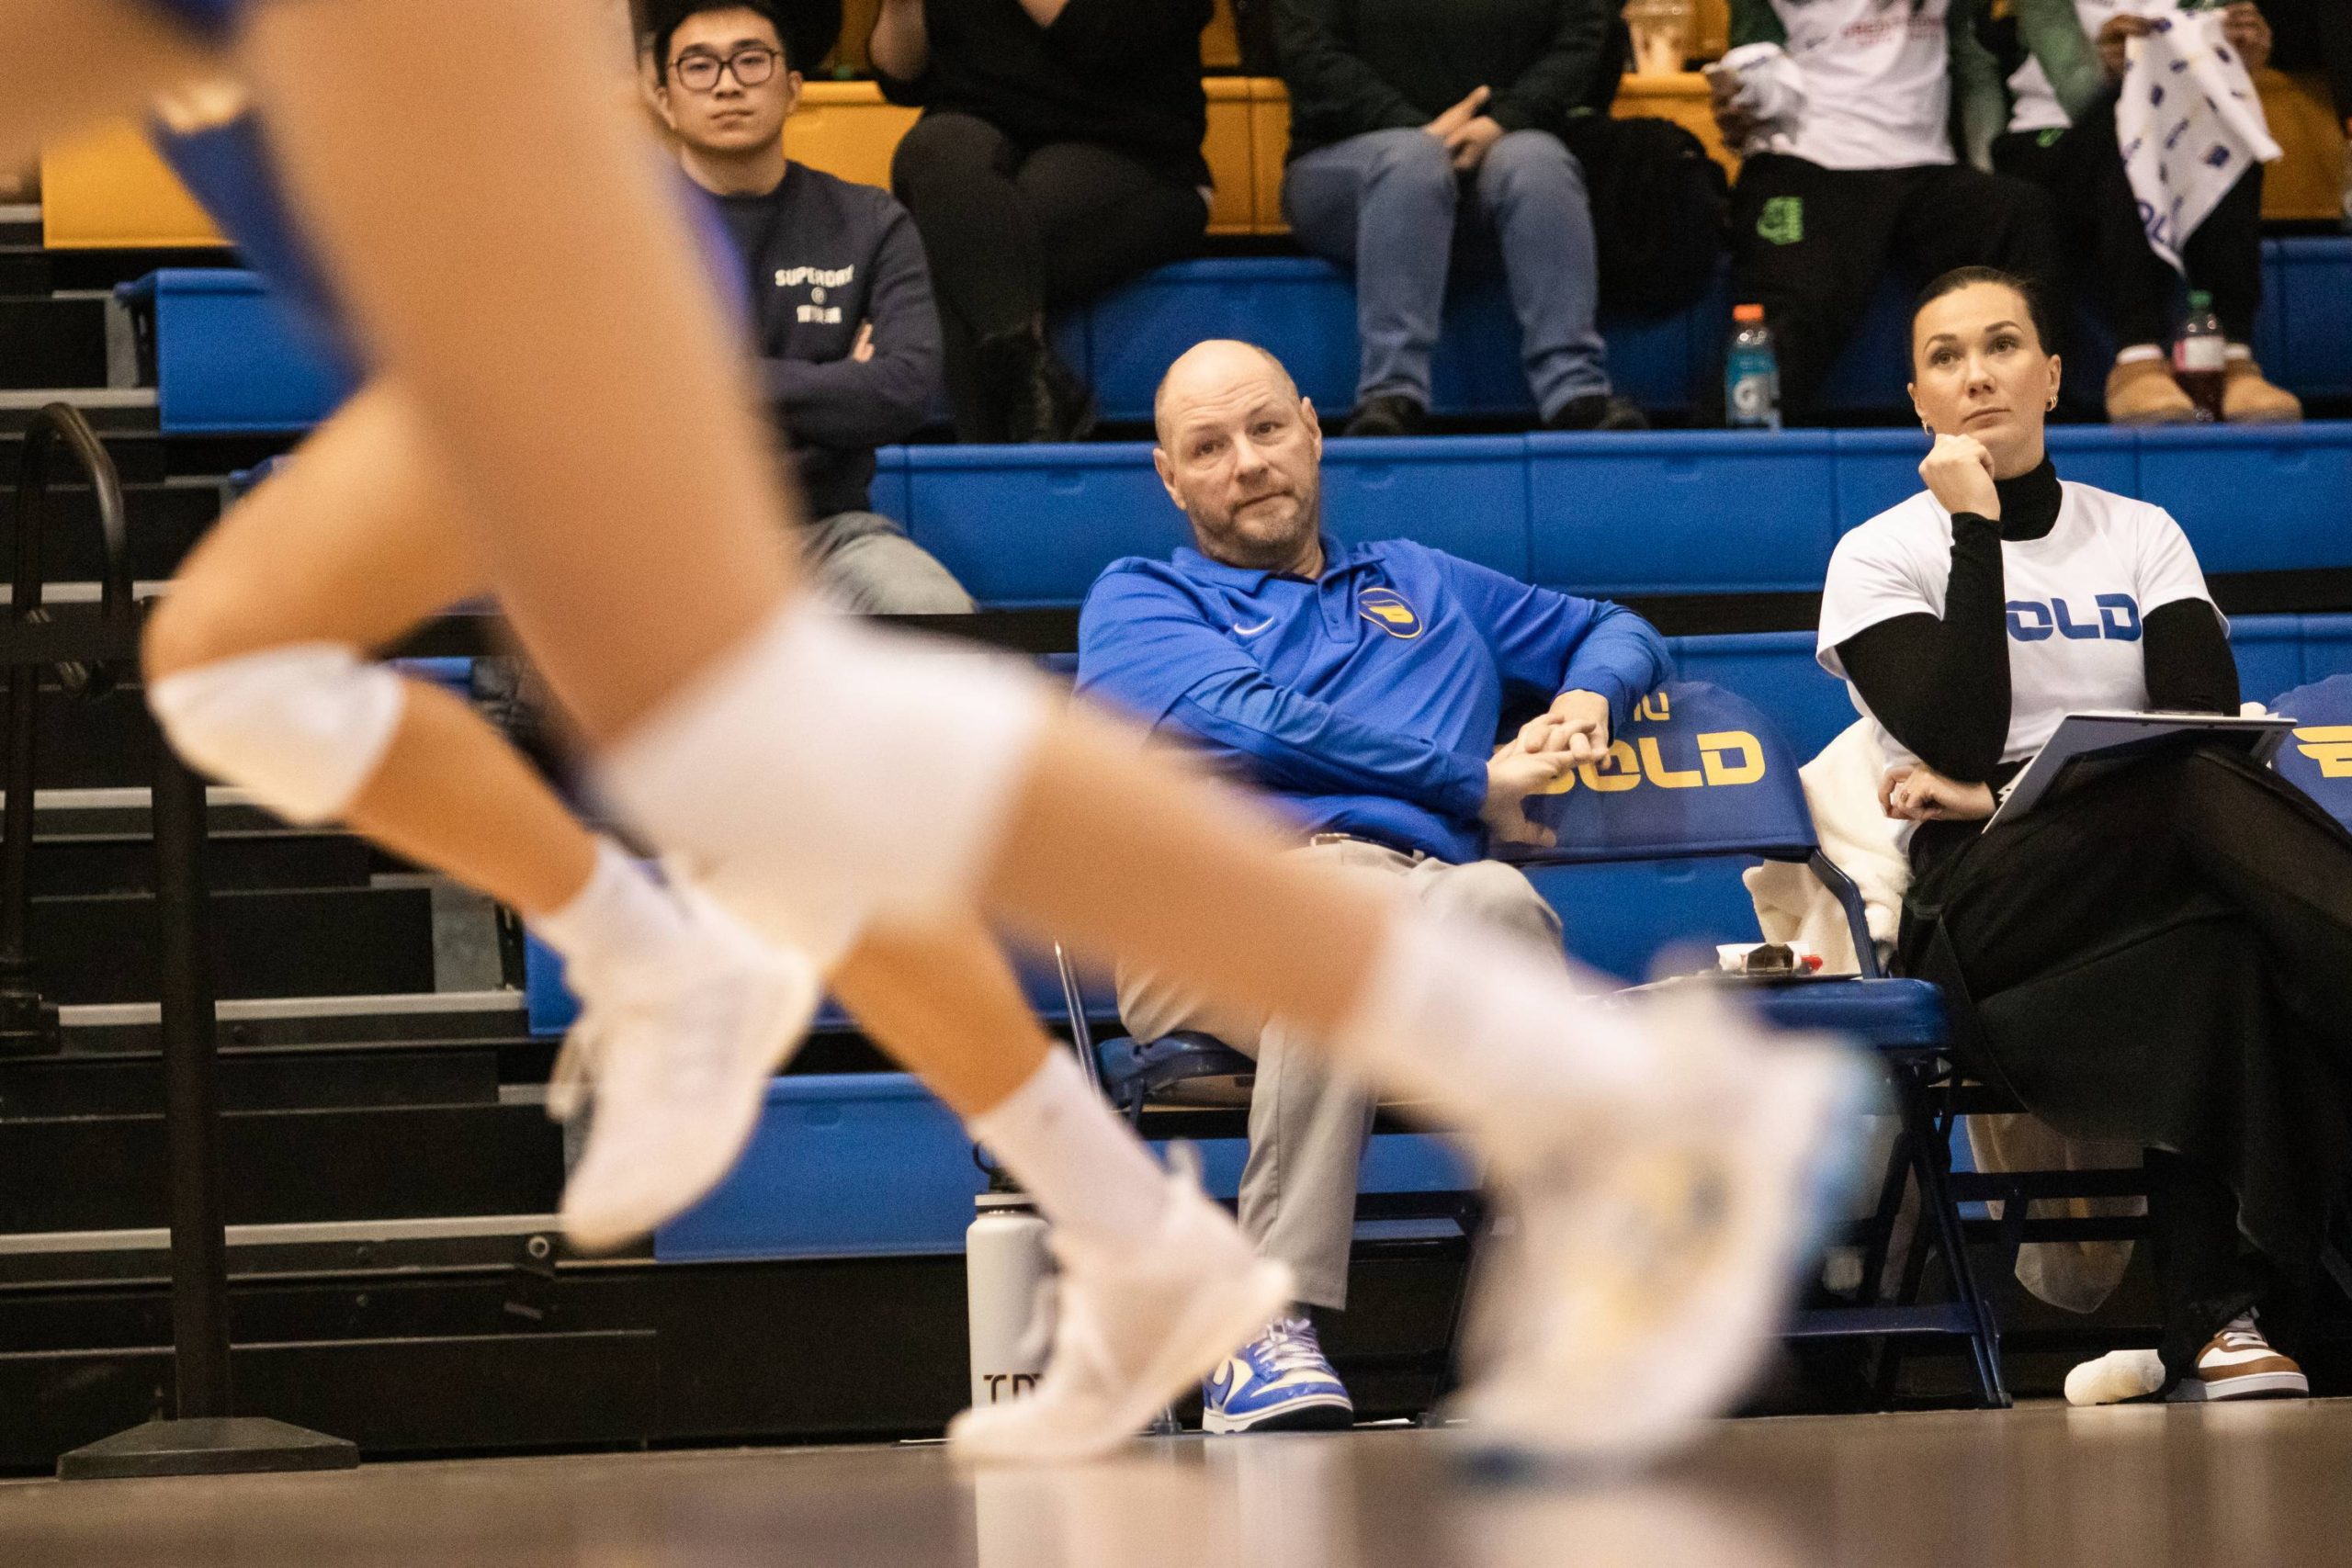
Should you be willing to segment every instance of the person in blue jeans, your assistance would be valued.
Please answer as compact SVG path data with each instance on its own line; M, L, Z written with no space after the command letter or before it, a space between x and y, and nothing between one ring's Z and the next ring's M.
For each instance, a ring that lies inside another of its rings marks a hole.
M1362 354L1357 408L1344 433L1351 436L1411 434L1423 426L1430 400L1430 367L1453 263L1500 263L1521 332L1521 361L1545 427L1561 430L1643 428L1646 422L1634 405L1613 394L1597 320L1597 248L1582 167L1557 134L1607 70L1608 0L1479 0L1438 7L1420 0L1275 0L1275 33L1292 110L1292 139L1283 193L1283 215L1302 245L1355 271Z

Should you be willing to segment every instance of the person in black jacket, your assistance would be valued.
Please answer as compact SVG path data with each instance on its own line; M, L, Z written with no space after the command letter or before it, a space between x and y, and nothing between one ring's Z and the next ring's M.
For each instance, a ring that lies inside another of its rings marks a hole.
M1275 0L1279 55L1292 106L1292 139L1283 193L1283 212L1301 244L1355 270L1362 357L1352 435L1399 435L1420 429L1430 400L1430 366L1457 239L1490 241L1467 252L1481 260L1498 247L1521 330L1521 358L1544 423L1554 429L1639 428L1646 421L1611 389L1597 324L1598 273L1594 232L1582 168L1558 134L1604 68L1610 10L1604 0L1476 0L1438 7L1418 0Z
M923 254L909 215L886 191L842 180L786 159L782 125L799 100L802 83L773 0L671 0L653 8L650 49L659 107L677 140L684 173L715 199L747 270L762 388L786 438L808 500L808 551L831 591L850 608L871 614L968 613L973 603L950 572L871 505L876 446L904 439L922 424L940 379L941 343Z
M946 334L949 396L962 441L1059 441L1083 438L1094 420L1086 389L1046 343L1046 314L1191 252L1206 230L1211 178L1200 148L1207 129L1198 37L1211 17L1211 0L883 0L868 49L887 96L925 109L893 157L892 188L912 213L931 260Z
M1931 283L1913 320L1913 399L1935 446L1920 467L1928 490L1849 532L1834 553L1824 594L1818 656L1875 726L1889 764L1881 800L1905 829L1913 874L1897 950L1902 969L1942 986L1964 1066L2066 1135L2143 1145L2165 1332L2157 1382L2183 1382L2208 1400L2305 1392L2303 1372L2269 1343L2256 1311L2292 1304L2314 1276L2323 1227L2352 1166L2344 1075L2352 1037L2352 838L2308 797L2239 753L2211 747L2156 756L2052 794L2017 821L1985 827L2003 787L2073 711L2145 709L2234 714L2240 688L2225 630L2182 529L2159 507L2058 479L2044 449L2043 419L2057 397L2060 362L2045 351L2041 307L2015 277L1972 266Z

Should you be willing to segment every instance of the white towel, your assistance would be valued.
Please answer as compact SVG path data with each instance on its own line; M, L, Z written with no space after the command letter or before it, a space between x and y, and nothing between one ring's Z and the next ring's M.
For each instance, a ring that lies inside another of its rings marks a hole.
M1894 824L1883 814L1877 794L1885 761L1870 721L1859 720L1799 771L1804 795L1823 851L1861 892L1871 936L1883 962L1894 948L1910 874L1906 856L1898 846ZM1770 861L1743 874L1765 939L1821 956L1825 974L1859 974L1860 965L1843 908L1806 866Z
M2147 12L2156 29L2131 41L2130 61L2116 109L2119 143L2152 249L2180 271L2180 248L2253 163L2275 162L2283 152L2269 134L2257 95L2243 61L2222 37L2220 11L2184 12L2165 4Z
M1756 130L1737 152L1742 158L1766 152L1785 152L1793 149L1796 128L1804 114L1807 96L1802 73L1781 44L1753 43L1736 48L1721 58L1720 68L1735 74L1738 86L1730 102L1758 123Z

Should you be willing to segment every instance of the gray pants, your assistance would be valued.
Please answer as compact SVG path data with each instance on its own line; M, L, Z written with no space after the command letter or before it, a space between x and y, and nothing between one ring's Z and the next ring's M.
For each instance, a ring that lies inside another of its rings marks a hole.
M1365 132L1293 161L1283 177L1283 210L1299 243L1314 254L1354 268L1362 355L1358 399L1396 394L1430 405L1431 360L1440 334L1450 265L1459 250L1476 260L1498 251L1512 306L1521 326L1522 366L1541 414L1548 420L1573 398L1610 391L1603 339L1596 327L1599 264L1581 164L1556 136L1539 130L1512 131L1493 144L1472 176L1458 176L1442 143L1416 128Z
M808 558L831 597L847 610L867 615L969 614L975 603L944 566L917 544L890 518L873 512L847 512L819 519L809 525L805 535Z
M1298 1301L1332 1309L1344 1308L1359 1168L1376 1106L1373 1094L1330 1071L1329 1065L1284 1027L1263 1017L1227 1013L1156 977L1122 970L1117 987L1124 1022L1136 1038L1148 1041L1179 1032L1206 1032L1257 1060L1250 1114L1250 1147L1240 1187L1239 1223L1265 1256L1291 1264L1297 1276ZM1354 874L1403 878L1408 891L1434 913L1493 925L1506 940L1523 941L1561 960L1561 923L1553 908L1518 869L1488 860L1456 865L1359 840L1323 836L1293 854Z

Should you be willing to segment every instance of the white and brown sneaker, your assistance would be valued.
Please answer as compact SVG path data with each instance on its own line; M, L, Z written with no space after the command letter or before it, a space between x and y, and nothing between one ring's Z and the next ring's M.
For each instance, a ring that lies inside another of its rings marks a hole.
M2253 1398L2308 1397L2308 1380L2299 1365L2272 1347L2256 1325L2252 1313L2233 1320L2203 1348L2198 1356L2194 1376L2182 1378L2177 1397L2212 1402Z

